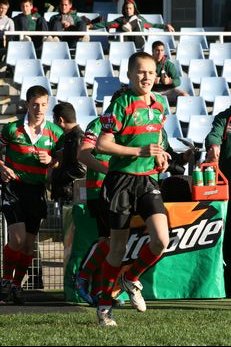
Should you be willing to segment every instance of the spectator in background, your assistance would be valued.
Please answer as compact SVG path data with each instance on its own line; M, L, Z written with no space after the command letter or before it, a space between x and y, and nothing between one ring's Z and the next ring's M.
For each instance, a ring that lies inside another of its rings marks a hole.
M19 120L5 124L2 130L0 139L1 149L4 149L5 154L0 162L0 172L2 184L2 211L7 222L8 236L8 243L4 246L3 253L3 277L0 281L0 303L4 303L12 293L14 303L18 305L24 305L24 297L21 286L24 277L28 269L32 262L36 238L40 228L41 220L47 217L46 190L46 185L48 174L48 168L53 168L57 163L57 151L61 150L63 145L63 132L61 128L51 122L45 120L45 116L48 105L48 91L43 87L38 85L28 88L26 96L28 110L24 117Z
M93 24L91 24L87 27L90 29L96 29L104 27L108 30L114 29L118 32L141 32L145 29L154 28L158 28L163 29L169 31L175 31L171 24L164 25L166 24L157 24L149 23L145 18L141 16L137 8L136 4L134 0L125 0L122 8L122 12L123 16L117 18L113 21L109 22L104 22ZM124 41L134 41L135 45L138 50L142 50L144 46L145 42L145 37L140 35L141 36L124 36Z
M36 8L33 7L33 1L31 0L22 0L20 4L20 6L22 13L19 14L13 18L15 26L15 30L18 31L46 31L48 30L48 26L46 20L38 13ZM31 37L26 35L25 37L24 35L24 40L31 41L32 39L36 49L41 48L43 37L39 36L34 36L31 40Z
M9 9L9 1L7 0L0 0L0 48L6 48L8 40L11 38L8 35L5 40L4 37L4 32L7 31L14 31L15 28L13 20L7 16L7 13Z
M64 203L73 204L73 194L74 180L84 178L86 174L86 168L77 158L77 152L83 137L84 133L80 127L77 123L75 110L72 104L67 102L62 102L54 106L53 115L54 123L60 126L63 130L65 134L64 146L63 151L62 159L60 163L59 167L52 170L51 179L51 198L61 203L61 207Z
M86 23L82 18L78 16L77 11L72 9L72 0L60 0L59 9L59 14L55 15L51 17L49 23L49 27L51 31L87 31L87 27ZM76 43L79 41L89 41L89 36L86 35L82 36L77 36L69 35L71 36L67 36L63 37L63 40L67 42L70 48L76 48Z
M187 92L177 87L180 85L180 78L173 62L172 63L165 54L165 46L163 42L159 41L155 41L152 45L152 54L156 63L156 76L153 87L153 90L167 96L169 103L175 104L178 96L187 96L188 94Z

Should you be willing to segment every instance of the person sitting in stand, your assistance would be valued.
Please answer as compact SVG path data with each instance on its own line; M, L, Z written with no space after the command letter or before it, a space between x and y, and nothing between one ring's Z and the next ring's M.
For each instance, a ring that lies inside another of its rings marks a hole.
M9 1L7 0L0 0L0 48L6 48L7 44L8 39L9 41L10 36L4 37L4 32L7 31L14 31L15 28L13 20L7 16L7 14L9 7Z
M22 0L20 4L20 6L22 13L19 14L13 18L13 19L15 26L15 30L18 31L46 31L48 30L48 26L46 20L38 13L36 8L33 7L33 0ZM43 41L43 37L41 36L34 36L32 40L31 38L32 37L25 35L27 36L24 36L23 40L28 41L33 41L35 48L41 48L42 43Z
M49 25L51 31L87 31L87 27L86 23L82 18L78 16L77 11L72 9L72 0L60 0L59 10L60 8L59 14L55 15L50 18ZM82 36L77 36L69 35L71 36L67 36L63 37L63 41L64 39L68 44L70 48L76 48L76 43L79 41L89 41L89 37L88 35ZM61 39L56 36L55 39ZM49 37L48 37L51 41L53 39Z
M125 0L122 8L122 12L123 16L117 17L114 21L106 22L101 22L89 25L88 28L91 29L97 29L105 27L107 30L114 29L118 32L141 32L145 29L154 28L158 28L166 30L170 32L175 31L172 25L168 24L154 24L147 21L139 12L136 4L134 0ZM145 42L145 37L140 35L141 36L124 36L124 41L134 41L135 45L138 50L142 50L144 46Z
M177 97L180 96L187 96L188 94L187 92L179 88L180 82L180 78L177 71L175 66L165 54L165 44L161 41L155 41L152 45L152 54L154 58L156 65L157 70L156 71L156 76L153 87L154 91L167 96L169 103L176 103Z

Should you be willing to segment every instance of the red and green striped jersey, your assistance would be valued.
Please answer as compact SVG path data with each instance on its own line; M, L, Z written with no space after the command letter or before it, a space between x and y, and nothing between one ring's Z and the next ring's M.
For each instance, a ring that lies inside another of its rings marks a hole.
M47 151L49 155L54 156L55 152L62 149L64 136L63 131L59 126L47 121L46 121L41 135L35 144L32 144L31 140L24 128L24 118L15 122L8 123L3 127L0 138L1 144L6 147L5 158L5 163L8 167L12 168L20 181L31 184L43 184L46 182L48 170L48 166L39 162L38 155L37 156L38 151Z
M95 171L90 168L87 168L86 184L87 192L87 199L97 199L99 196L99 192L102 185L105 174ZM85 134L83 141L83 142L87 142L93 144L95 148L95 145L98 137L101 131L101 125L100 120L99 118L95 118L92 122L89 123L86 129ZM92 152L93 156L104 165L108 167L108 164L110 157L109 155L99 153L94 149Z
M146 103L131 90L127 90L124 94L111 103L106 111L100 118L103 132L113 133L116 143L124 146L135 147L145 146L151 144L162 144L162 131L166 110L166 104L164 99L160 94L152 93L153 99L152 105L149 108ZM155 157L112 156L109 163L109 171L115 171L138 175L151 175L156 178L156 168Z

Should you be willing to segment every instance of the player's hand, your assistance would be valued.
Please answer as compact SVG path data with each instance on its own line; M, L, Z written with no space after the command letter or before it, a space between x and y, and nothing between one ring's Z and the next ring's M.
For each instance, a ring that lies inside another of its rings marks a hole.
M5 166L1 166L1 178L3 182L7 183L11 180L13 180L17 179L17 177L12 169L4 165Z
M139 156L141 157L145 157L156 156L163 153L164 152L162 147L159 145L155 144L151 144L140 148Z
M164 151L160 154L156 155L156 164L158 168L159 173L160 172L164 172L168 169L169 165L169 161L171 158L170 154Z
M52 159L52 157L45 151L39 151L38 154L38 156L40 163L47 165L51 163Z

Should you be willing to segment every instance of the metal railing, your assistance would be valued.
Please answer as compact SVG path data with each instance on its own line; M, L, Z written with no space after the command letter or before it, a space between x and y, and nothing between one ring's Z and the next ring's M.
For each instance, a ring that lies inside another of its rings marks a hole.
M124 41L125 36L140 36L165 35L163 36L173 35L174 37L187 36L202 36L211 37L218 36L220 43L224 43L224 37L231 36L231 32L217 31L205 31L191 32L189 31L185 32L177 31L173 32L159 31L154 31L132 32L114 32L112 33L104 31L91 30L87 31L41 31L5 31L4 34L6 36L20 36L21 39L24 36L64 36L62 37L69 36L83 36L87 35L92 36L96 36L109 37L107 38L118 36L120 41Z

